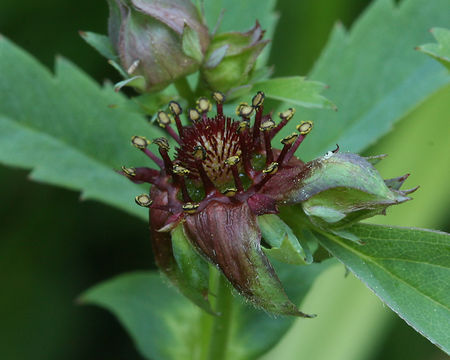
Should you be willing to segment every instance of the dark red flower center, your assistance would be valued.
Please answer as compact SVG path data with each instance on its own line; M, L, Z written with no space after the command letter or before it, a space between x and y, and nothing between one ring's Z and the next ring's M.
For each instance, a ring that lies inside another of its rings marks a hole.
M312 128L312 122L303 122L297 126L298 133L294 133L282 139L283 149L272 149L272 139L287 123L293 116L295 111L291 108L280 114L281 121L276 125L270 114L263 115L264 94L260 91L253 97L251 105L243 103L238 106L236 112L240 119L234 120L224 115L222 106L224 98L222 93L213 93L217 111L215 117L208 117L212 105L207 98L200 98L197 102L197 108L189 110L188 115L191 125L183 126L180 117L182 110L178 103L172 101L169 105L178 132L172 128L170 116L162 110L157 115L158 122L178 144L174 161L169 156L169 142L164 137L152 140L158 147L159 157L148 149L149 141L142 137L136 136L132 138L133 145L140 149L160 167L160 171L148 168L123 168L123 173L133 181L151 183L160 190L168 192L168 204L152 204L149 197L136 197L136 202L142 206L153 207L175 214L182 212L189 214L202 210L212 199L224 202L240 202L247 201L255 213L274 212L276 208L273 201L259 192L271 177L283 168L287 167L297 148ZM253 127L250 123L254 116Z

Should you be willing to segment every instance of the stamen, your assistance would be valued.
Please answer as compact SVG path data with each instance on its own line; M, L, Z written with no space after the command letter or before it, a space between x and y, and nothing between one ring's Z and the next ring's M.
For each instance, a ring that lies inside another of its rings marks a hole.
M313 126L313 122L311 121L305 121L307 122L302 121L300 125L297 125L296 129L298 130L300 134L297 138L292 146L289 150L286 156L286 162L288 162L294 154L308 133L312 130Z
M238 191L238 189L236 188L226 188L223 192L222 190L222 194L228 197L232 197L235 196Z
M122 172L120 173L124 175L128 178L135 183L141 183L145 182L147 183L154 184L158 183L159 171L157 170L145 167L133 168L135 167L129 167L121 166Z
M139 149L143 150L144 149L150 144L150 141L144 137L138 136L133 136L131 139L133 145Z
M141 150L161 168L163 167L163 161L156 156L154 153L147 149L147 147L150 143L151 142L144 137L140 136L133 136L131 139L132 145Z
M239 174L238 170L237 165L240 161L240 157L238 156L232 156L228 158L225 161L226 164L231 167L232 172L235 184L235 185L237 189L238 190L235 190L240 192L244 190Z
M194 123L200 120L201 116L199 112L195 109L191 108L189 111L188 116L190 120Z
M245 120L249 119L252 114L254 110L254 108L246 103L240 103L236 109L236 113L240 116Z
M238 129L237 127L237 132L239 135L240 148L242 152L243 158L243 160L244 170L247 175L252 178L254 174L254 170L252 169L251 162L250 152L246 143L246 135L247 131L250 127L250 123L249 120L244 120L239 123Z
M121 167L123 174L129 178L132 178L136 176L136 169L133 167L127 167L123 166Z
M203 163L202 163L206 158L206 151L202 146L198 145L194 147L194 152L193 150L192 155L196 161L196 166L205 189L206 194L209 194L215 191L215 187L213 183L209 178L205 170L204 171Z
M197 203L188 202L182 205L182 207L184 212L188 214L194 214L198 208L199 206L199 204Z
M158 123L160 127L164 128L173 139L179 143L181 142L180 138L170 126L171 120L168 114L163 111L159 111L157 115Z
M266 153L266 165L267 165L273 162L273 152L271 147L271 143L270 132L275 126L276 125L273 120L269 119L261 123L260 129L262 132L263 130Z
M255 191L259 191L268 180L278 171L279 167L279 166L278 162L273 162L264 169L261 171L266 174L260 182L254 185L254 189Z
M275 174L278 170L279 165L278 162L271 162L266 168L261 171L266 174L271 175Z
M255 118L255 121L253 129L253 146L256 146L259 141L260 129L262 118L263 108L262 104L257 110Z
M217 113L219 116L223 116L223 104L225 101L225 95L222 93L217 91L213 93L213 99L214 99L216 103Z
M173 166L172 162L168 154L168 151L170 148L169 144L166 138L160 137L162 138L157 138L153 141L159 148L159 152L164 161L164 165L166 172L170 175L172 175L173 171L173 169L172 171Z
M271 133L271 138L273 138L289 121L294 115L296 111L294 108L290 108L278 114L281 119L281 121Z
M149 195L147 194L142 194L135 197L135 201L137 205L148 208L164 211L170 212L170 208L167 206L163 206L153 205L153 200L151 200Z
M264 92L260 91L258 91L256 95L252 98L252 105L254 108L258 108L262 106L265 98L265 96Z
M136 204L143 207L149 207L151 206L153 202L148 194L142 194L137 196L136 195L135 200Z
M205 97L201 97L196 101L197 107L197 109L202 115L203 120L206 120L207 114L212 108L212 106L209 100Z
M183 201L186 202L192 202L192 200L187 190L187 188L185 182L184 176L189 174L190 172L189 170L178 164L174 164L173 168L173 172L176 176L176 179L180 185L182 193Z
M181 107L178 103L174 101L170 101L169 104L169 108L172 114L174 115L177 129L180 137L183 137L183 126L179 117L182 112L182 108Z
M280 141L283 145L284 145L282 150L277 159L277 161L281 167L288 150L290 149L292 145L295 141L299 135L296 133L291 133L293 134L287 136Z

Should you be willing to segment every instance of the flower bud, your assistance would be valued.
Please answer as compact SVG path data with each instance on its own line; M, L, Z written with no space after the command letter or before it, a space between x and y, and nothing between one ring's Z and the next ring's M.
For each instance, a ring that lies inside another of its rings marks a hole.
M260 25L257 21L255 25L250 31L245 33L233 32L225 33L215 36L205 56L206 61L202 69L203 78L212 89L219 90L225 93L232 88L237 87L246 83L259 55L269 40L262 40L264 33Z
M195 6L188 0L108 0L110 9L109 26L109 36L118 55L122 66L128 73L130 77L143 79L138 86L140 91L154 91L162 89L178 78L196 71L200 65L209 43L209 37L208 30Z
M287 196L292 203L301 203L305 213L315 225L325 228L335 228L349 225L361 220L384 212L388 206L398 204L411 199L405 195L410 191L401 191L385 182L375 168L364 158L352 153L337 153L330 152L323 156L307 164L306 168L301 175L301 180Z

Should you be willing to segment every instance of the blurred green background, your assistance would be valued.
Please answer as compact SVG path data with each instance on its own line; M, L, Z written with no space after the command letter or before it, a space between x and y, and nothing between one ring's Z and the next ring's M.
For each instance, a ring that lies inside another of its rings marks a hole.
M75 299L87 287L125 271L152 268L152 254L146 224L126 214L97 203L80 201L77 193L32 182L27 179L27 171L0 167L0 283L2 287L0 299L0 358L9 360L68 359L141 359L131 341L111 314L97 308L76 306ZM343 265L333 267L321 277L306 301L321 315L314 323L298 322L278 346L265 356L266 360L273 359L315 359L387 359L432 360L445 359L446 355L418 334L390 311L363 285L351 276L345 278ZM421 184L421 190L415 194L414 201L391 211L387 217L377 218L375 222L449 230L450 196L447 177L450 173L450 161L447 140L450 127L443 114L450 114L450 87L434 95L397 125L394 131L374 147L367 150L367 154L388 153L389 157L378 166L384 178L409 172L413 174L406 185ZM55 54L67 57L99 81L118 78L102 57L80 39L78 30L106 32L107 1L71 0L1 0L0 5L0 32L27 50L52 69ZM279 24L274 38L270 63L275 65L276 75L307 74L321 50L334 23L339 20L348 28L370 1L362 0L343 0L299 1L279 0L277 5L280 15Z

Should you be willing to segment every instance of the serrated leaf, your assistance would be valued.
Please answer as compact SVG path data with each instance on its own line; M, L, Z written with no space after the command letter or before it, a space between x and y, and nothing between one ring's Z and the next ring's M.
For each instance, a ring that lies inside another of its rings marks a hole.
M442 10L448 8L448 0L429 1L425 0L404 0L397 6L393 0L377 0L370 5L349 31L339 24L335 27L323 52L308 77L319 80L330 86L327 95L338 106L339 112L321 112L306 110L296 116L295 120L314 119L315 127L302 146L301 155L305 160L310 160L333 148L337 142L344 151L360 152L392 129L392 125L432 94L450 81L448 71L432 59L428 59L414 50L415 45L428 42L428 29L434 26L447 26L450 22L450 12ZM291 121L281 133L280 137L292 132L297 121Z
M448 292L450 275L450 235L442 232L410 228L391 227L376 225L361 224L352 226L350 230L366 244L360 245L331 234L323 232L317 234L319 240L324 247L340 260L390 307L411 326L445 351L450 353L450 293Z
M95 286L80 296L79 301L83 304L93 304L104 308L113 313L127 330L144 358L154 360L172 360L201 358L208 353L210 327L213 316L203 312L175 290L164 283L158 274L151 272L137 272L122 275ZM227 350L224 359L233 360L245 360L256 359L269 350L282 338L294 321L294 317L282 317L276 318L243 302L242 298L236 296L233 300L232 324ZM299 304L307 293L316 277L333 262L303 266L294 266L274 262L275 268L286 288L290 298ZM265 341L260 341L263 333Z
M307 80L303 77L296 76L292 77L276 78L263 81L254 84L252 90L257 91L263 91L267 98L281 101L287 104L300 106L310 108L323 108L336 110L336 106L328 99L321 95L321 93L326 87L326 85L316 81L311 81Z
M161 130L156 127L150 127L143 117L134 112L135 105L109 87L101 88L71 63L61 58L57 58L55 76L48 71L30 56L3 37L0 37L0 67L3 75L0 84L0 107L1 123L0 162L7 165L32 169L31 177L39 181L81 191L83 199L96 199L146 219L146 211L133 204L134 196L142 192L143 188L130 182L115 172L121 165L132 166L153 165L146 157L130 145L131 135L162 136Z
M420 46L419 45L416 49L425 53L431 56L440 62L450 70L450 30L445 28L432 28L430 31L438 43L431 43Z
M96 50L103 56L109 60L118 61L118 57L115 51L112 43L108 36L102 34L98 34L93 32L88 32L80 31L80 34L83 40L84 40L91 46Z

